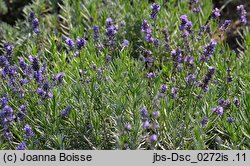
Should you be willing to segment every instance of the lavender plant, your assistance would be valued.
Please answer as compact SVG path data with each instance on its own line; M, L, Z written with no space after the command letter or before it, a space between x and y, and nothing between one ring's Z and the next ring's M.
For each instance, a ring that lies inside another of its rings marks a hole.
M10 36L7 30L1 41L0 60L1 82L0 95L0 126L1 138L0 145L1 149L16 149L20 150L31 149L249 149L249 125L250 95L248 91L250 78L247 74L249 69L250 34L247 26L247 11L243 4L235 8L240 23L239 32L242 37L241 50L236 52L230 48L223 38L232 27L234 21L228 19L221 13L222 9L214 8L210 0L198 1L167 1L161 0L151 4L147 1L136 0L132 2L120 0L114 3L99 0L87 1L72 1L66 0L59 4L60 13L53 13L53 8L46 9L51 11L47 14L41 6L31 5L24 9L27 19L16 23L14 35Z

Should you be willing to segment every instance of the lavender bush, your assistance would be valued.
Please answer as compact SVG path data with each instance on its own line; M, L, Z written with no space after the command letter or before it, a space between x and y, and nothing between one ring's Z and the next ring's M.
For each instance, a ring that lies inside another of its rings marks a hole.
M210 0L198 1L170 1L160 0L152 4L147 1L128 1L122 0L114 2L97 0L87 1L78 1L64 0L56 6L61 9L57 12L52 1L47 4L42 1L37 1L44 5L31 4L23 9L26 20L16 22L15 28L3 24L0 55L1 86L0 91L0 131L1 135L0 144L1 149L161 149L250 149L250 130L249 126L250 112L250 86L249 67L250 35L247 20L247 12L243 5L239 4L235 11L238 15L239 26L236 31L241 35L240 50L232 50L224 39L233 26L233 21L222 16L221 9L214 8Z

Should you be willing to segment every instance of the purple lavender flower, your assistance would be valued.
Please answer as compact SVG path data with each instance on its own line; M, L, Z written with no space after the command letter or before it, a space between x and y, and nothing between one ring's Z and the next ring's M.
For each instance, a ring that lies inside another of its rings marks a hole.
M204 26L201 26L199 31L198 34L198 38L196 39L201 40L202 39L202 35L203 37L207 29L207 27L210 27L206 25L202 25Z
M0 115L1 120L2 118L2 122L5 126L6 125L12 122L16 117L13 113L13 109L7 105L2 109L2 111Z
M152 104L158 107L159 107L159 100L157 99L162 98L163 98L163 94L161 93L158 94L158 95L154 97L153 102ZM152 114L153 116L153 113Z
M218 105L222 106L224 104L225 100L224 99L220 99L218 102Z
M217 19L221 16L220 11L218 8L214 8L216 9L213 9L212 14L213 15L211 15L213 19Z
M112 22L114 21L110 18L107 18L106 21L106 33L107 39L105 39L104 44L106 47L110 47L108 46L115 47L116 45L116 35L118 31L118 24L116 22Z
M152 34L148 33L149 34L146 34L145 38L146 42L150 43L154 42L154 37L153 39Z
M190 7L189 5L189 8L192 9L193 12L196 13L200 13L201 9L199 0L190 0L189 3Z
M209 57L210 59L213 53L214 53L216 49L217 43L215 40L211 39L209 44L207 44L204 48L203 52L203 56L200 60L200 61L204 61L208 59Z
M18 88L16 91L16 93L19 93L19 97L22 98L23 98L25 93L24 90L19 87Z
M158 17L157 16L158 11L159 13L160 7L157 3L153 3L150 8L152 12L151 11L150 18L154 20Z
M109 26L106 30L106 34L110 40L114 38L117 33L117 28L116 30L115 26L111 26L113 25Z
M128 133L130 131L132 127L130 123L128 123L125 125L125 129Z
M163 31L162 29L162 32L164 36L165 44L164 45L167 51L168 49L169 51L170 46L169 45L169 40L170 36L169 38L169 32L168 31L164 29Z
M240 105L239 99L238 98L234 98L234 101L233 102L236 107L239 107Z
M155 48L158 48L160 43L160 41L156 38L153 40Z
M247 24L247 20L246 17L247 13L246 10L245 10L243 5L239 5L238 7L237 5L237 11L239 11L241 15L240 17L241 23L242 25L246 25Z
M39 20L36 18L35 17L32 21L32 28L34 29L38 27L39 25Z
M151 144L155 143L158 139L158 136L155 134L154 134L150 136L150 140Z
M145 121L144 122L142 127L145 129L148 129L150 126L149 121L147 120Z
M37 94L43 98L41 99L53 98L53 94L51 93L50 92L50 86L48 81L45 81L42 85L42 87L39 87L36 92L39 93Z
M173 87L171 91L171 93L174 99L178 97L177 96L178 88Z
M106 28L110 27L112 24L112 18L107 18L106 21Z
M231 103L230 99L228 99L224 101L223 108L228 109L230 109L231 105Z
M205 126L207 123L208 122L208 118L205 116L202 121L201 124L202 122L202 126Z
M104 71L101 67L97 69L97 79L102 80L102 76L103 76Z
M7 79L7 77L9 70L9 66L4 66L2 70L1 74L3 78L3 79Z
M109 41L111 47L115 47L117 43L115 37L113 39Z
M129 41L125 39L122 44L122 47L126 47L127 48L129 44Z
M169 35L169 32L165 29L163 29L162 32L163 33L165 42L169 42L169 37L170 39Z
M153 129L159 129L160 127L159 123L155 122L153 122L152 126L151 124L151 129L155 130Z
M38 71L40 68L38 58L36 57L29 56L30 62L32 62L32 67L34 71Z
M150 27L150 25L149 25L147 20L144 20L141 27L142 31L142 32L146 34L145 38L146 42L150 43L154 42L155 39L154 39L152 35L152 31Z
M80 50L81 48L86 46L87 42L85 38L82 38L78 37L76 41L78 49Z
M192 85L190 84L195 83L196 77L194 74L189 74L186 78L186 80L187 84Z
M212 112L216 112L218 115L222 116L223 112L224 112L223 107L219 106L220 107L212 108Z
M146 34L145 38L146 42L150 43L154 42L155 39L153 38L152 34L148 33L149 34Z
M34 18L32 21L32 22L31 26L34 32L38 34L39 32L40 34L40 29L38 28L39 26L39 22L38 18Z
M186 26L185 24L185 28L190 34L192 30L192 22L191 21L187 21Z
M26 142L24 141L18 145L16 149L19 150L25 150L25 148Z
M192 11L195 13L200 13L201 9L201 7L199 5L198 7L194 7Z
M42 72L44 73L47 69L48 67L46 63L43 63L43 65L41 69Z
M11 90L15 90L13 89L17 88L17 83L13 77L11 78L10 78L7 84L7 86L11 88Z
M234 119L232 117L228 117L227 120L227 122L232 123L234 122Z
M24 58L20 57L18 58L19 60L19 64L20 68L24 71L26 71L28 67L28 63L27 65L24 61Z
M68 116L72 109L72 107L71 106L67 106L61 113L61 116L64 117Z
M149 72L147 75L148 80L149 79L152 79L156 77L156 74L152 72Z
M75 44L73 40L69 38L68 37L65 41L65 42L70 48L70 50L73 50L75 48Z
M14 45L10 45L10 43L9 42L5 42L4 45L5 50L7 55L11 55L13 53Z
M180 17L181 21L180 30L183 31L184 31L183 34L185 37L188 37L189 35L192 31L192 22L188 20L186 15L181 15Z
M182 54L182 50L180 48L176 48L178 49L171 51L172 59L174 63L175 66L177 66L177 64L182 62L183 58Z
M190 34L188 31L184 31L182 35L180 35L184 38L187 38Z
M34 137L34 134L31 127L27 124L26 124L23 130L24 130L25 134L24 136L26 139L30 139L30 138Z
M187 15L182 15L180 16L181 22L180 30L184 30L185 28L186 23L188 22Z
M242 24L245 25L247 24L247 20L245 16L242 15L240 18Z
M35 17L35 12L33 10L29 15L29 19L30 21L34 19Z
M53 94L49 92L46 92L45 97L44 95L43 99L49 98L53 98Z
M21 105L20 108L19 112L17 112L17 115L20 121L26 120L25 119L25 113L27 108L26 105Z
M186 63L190 66L193 66L194 62L194 60L193 56L185 56L184 61Z
M142 32L148 34L152 32L151 27L150 29L150 25L149 25L147 20L144 20L141 27Z
M203 82L199 85L204 91L205 92L209 91L208 90L208 85L213 76L215 72L215 68L213 67L209 67L209 69L202 81Z
M42 87L43 91L48 92L50 89L50 85L48 81L44 82L44 83Z
M165 93L168 89L168 86L166 84L162 84L164 85L161 85L160 89L161 87L161 93Z
M88 82L89 84L91 80L89 79L91 78L87 78L85 82L88 84Z
M76 50L74 53L75 58L76 57L79 57L79 50Z
M247 14L246 10L244 9L244 5L240 4L242 5L238 5L237 8L237 10L241 12L241 14L245 14L243 15Z
M63 82L64 74L65 73L61 72L59 73L54 77L54 81L58 81L58 85L59 83L61 85Z
M96 44L99 40L99 36L100 30L99 32L99 27L95 25L92 30L93 30L94 43L95 42Z
M41 83L43 79L42 71L40 70L36 71L34 71L33 75L34 74L33 78L34 78L37 84Z
M10 142L13 136L13 133L12 132L4 131L3 133L2 131L2 136L9 142Z
M222 31L226 31L231 23L231 20L225 20L225 21L221 27L219 29Z
M5 132L8 131L9 126L6 124L6 119L4 119L3 122L3 129ZM0 116L1 118L1 114Z
M40 29L36 28L32 31L34 31L34 33L39 34L41 32Z
M42 88L37 88L37 91L35 92L37 92L39 96L44 96L44 90L43 92Z
M15 66L9 66L9 72L8 73L9 77L13 77L17 74L17 70Z
M152 114L155 119L159 118L160 114L160 111L156 111L152 113Z
M226 109L229 109L231 107L231 103L230 99L224 100L222 99L218 101L218 104L222 107Z
M8 103L8 99L6 94L1 98L0 99L0 109L5 107Z
M147 111L146 107L143 107L141 111L141 115L144 119L145 118L148 116L148 109Z
M0 65L4 66L8 66L9 64L9 62L5 56L0 56Z

